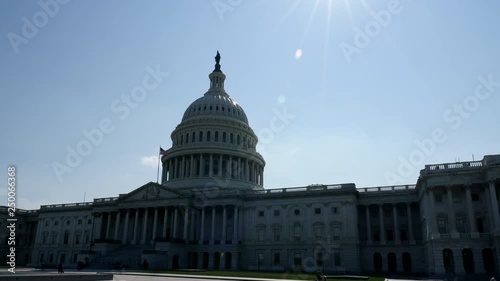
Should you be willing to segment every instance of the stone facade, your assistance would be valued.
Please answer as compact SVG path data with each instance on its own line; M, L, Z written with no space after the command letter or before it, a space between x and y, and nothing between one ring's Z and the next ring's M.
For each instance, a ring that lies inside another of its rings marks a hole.
M500 233L500 220L497 191L500 184L500 155L486 156L480 161L427 165L422 169L416 185L357 188L353 183L270 189L263 189L265 160L256 150L257 138L250 126L244 111L224 90L225 77L217 60L215 70L209 75L210 87L207 93L189 106L180 123L172 133L172 147L162 153L161 161L163 168L161 184L150 182L128 193L111 198L98 198L86 203L46 205L35 211L18 211L20 232L17 236L22 254L21 262L32 265L64 263L71 268L79 261L87 261L93 266L107 267L117 262L138 268L147 259L150 269L200 268L230 270L311 271L318 269L334 273L388 272L434 274L494 273L499 264L498 253ZM2 209L1 216L6 216L6 209Z

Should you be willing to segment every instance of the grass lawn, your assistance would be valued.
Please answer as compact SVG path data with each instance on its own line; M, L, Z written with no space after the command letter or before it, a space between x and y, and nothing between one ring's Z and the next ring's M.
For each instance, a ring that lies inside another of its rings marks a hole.
M140 270L139 272L159 273L174 274L199 275L215 276L236 277L266 278L275 279L285 279L304 280L311 281L315 280L316 274L298 274L290 273L268 272L258 272L236 271L156 271L152 270L146 271ZM384 281L385 278L381 277L370 277L369 280L372 281ZM346 279L330 279L328 280L343 281L349 281Z

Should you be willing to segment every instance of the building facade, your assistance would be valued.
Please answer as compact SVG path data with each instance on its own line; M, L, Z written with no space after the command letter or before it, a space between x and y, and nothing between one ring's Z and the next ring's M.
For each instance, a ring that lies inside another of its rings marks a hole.
M96 267L107 267L117 262L138 268L146 259L150 268L166 269L189 268L235 270L296 271L314 271L318 269L331 273L387 272L438 275L453 272L457 274L497 272L499 264L500 217L497 191L500 187L500 155L487 155L480 161L425 165L415 185L358 188L352 183L271 189L263 189L265 160L256 150L258 139L249 124L245 112L224 90L225 75L221 70L219 53L214 70L209 76L210 89L187 108L180 123L171 134L172 147L163 153L161 183L148 183L128 193L111 198L97 198L92 202L46 205L35 211L19 211L21 233L16 236L22 251L21 263L33 265L63 263L67 266L75 266L78 261L85 261Z

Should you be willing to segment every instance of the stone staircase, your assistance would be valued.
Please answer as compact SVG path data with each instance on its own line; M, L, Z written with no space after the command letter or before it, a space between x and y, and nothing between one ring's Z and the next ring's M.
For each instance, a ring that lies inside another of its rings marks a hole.
M132 269L136 269L141 268L141 256L144 250L153 250L155 246L149 245L122 245L116 249L106 254L98 256L91 264L91 268L104 269L111 269L113 264L119 262L124 265L128 265L128 268Z

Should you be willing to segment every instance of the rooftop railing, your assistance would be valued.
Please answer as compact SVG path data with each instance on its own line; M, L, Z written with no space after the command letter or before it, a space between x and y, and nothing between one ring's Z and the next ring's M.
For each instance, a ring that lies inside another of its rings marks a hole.
M414 190L416 186L414 185L398 185L394 186L382 186L376 187L358 188L357 191L360 192L382 192L380 191L390 192L403 191L410 190Z
M445 171L464 169L475 169L483 167L483 162L481 161L470 161L468 162L446 163L442 164L426 165L425 168L426 173L431 173Z
M70 208L79 207L90 206L94 204L91 202L82 202L80 203L73 203L61 204L43 205L39 208L42 210L43 209L47 209L64 208Z

